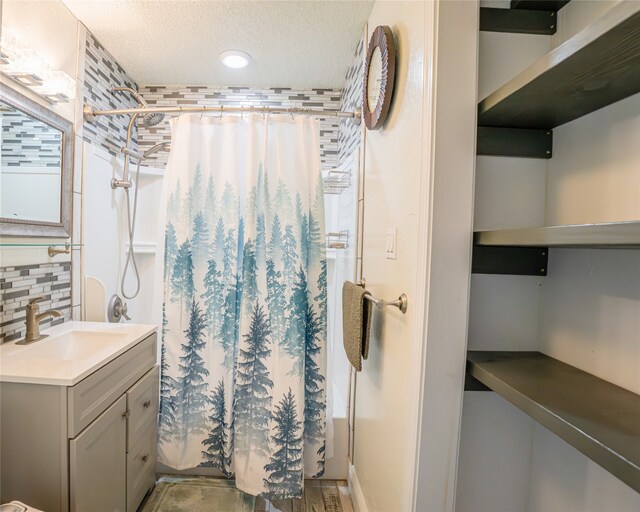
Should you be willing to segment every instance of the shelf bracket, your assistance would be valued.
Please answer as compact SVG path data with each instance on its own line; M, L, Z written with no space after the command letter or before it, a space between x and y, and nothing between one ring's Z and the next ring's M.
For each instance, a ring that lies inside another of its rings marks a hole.
M470 374L468 369L465 378L464 387L464 391L492 391L492 390L474 377Z
M477 131L477 147L476 154L481 155L548 159L552 158L553 130L513 128L478 126Z
M482 246L474 244L472 262L472 273L482 274L542 276L547 276L548 253L548 249L539 247Z
M570 0L511 0L510 7L512 9L540 10L545 11L556 11L556 12L569 3Z
M557 14L553 11L493 8L487 7L480 7L480 30L483 31L509 33L543 35L551 35L555 34L557 27Z

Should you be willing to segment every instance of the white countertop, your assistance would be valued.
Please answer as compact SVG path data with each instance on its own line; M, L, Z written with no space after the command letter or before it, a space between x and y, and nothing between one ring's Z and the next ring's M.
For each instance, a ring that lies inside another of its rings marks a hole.
M108 323L71 321L43 330L40 334L48 334L48 337L28 345L21 345L11 342L0 345L0 382L6 382L53 385L60 386L72 386L128 350L157 330L157 326L140 324L114 324Z

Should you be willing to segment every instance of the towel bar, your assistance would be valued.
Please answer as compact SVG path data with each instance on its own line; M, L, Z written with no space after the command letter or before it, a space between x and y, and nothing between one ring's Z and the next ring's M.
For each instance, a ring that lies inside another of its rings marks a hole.
M390 306L397 307L403 314L406 313L408 305L408 298L406 294L401 294L399 298L393 301L388 301L381 299L377 299L368 292L365 294L365 298L371 302L376 306L382 310L385 306ZM366 281L363 279L355 283L359 286L366 289Z
M368 291L365 295L365 298L371 302L376 306L381 309L386 306L390 306L397 307L403 314L407 312L408 300L406 294L401 294L399 298L393 301L387 301L383 299L377 299L372 296Z

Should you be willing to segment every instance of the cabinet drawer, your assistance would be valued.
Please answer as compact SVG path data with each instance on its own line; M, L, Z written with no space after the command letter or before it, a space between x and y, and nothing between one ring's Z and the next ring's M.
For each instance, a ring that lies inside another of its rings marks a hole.
M158 413L159 389L159 368L157 365L143 377L131 388L127 392L127 403L129 414L127 441L127 446L129 450L141 437L145 432L150 424L156 425Z
M151 368L155 365L157 360L156 343L157 337L155 333L121 355L74 386L67 389L68 399L68 437L73 438L79 433L114 402L120 396Z
M127 512L135 512L142 501L147 492L155 483L157 433L156 425L154 421L148 427L137 442L132 445L127 456Z

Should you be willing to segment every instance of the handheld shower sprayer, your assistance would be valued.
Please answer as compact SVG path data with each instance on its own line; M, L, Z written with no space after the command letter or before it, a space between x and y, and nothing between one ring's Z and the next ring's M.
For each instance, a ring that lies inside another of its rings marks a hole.
M138 181L141 163L147 155L145 154L138 157L130 147L132 139L132 132L136 119L141 115L144 127L154 127L164 119L164 113L150 113L145 115L137 113L131 115L127 130L126 146L121 150L124 155L124 160L122 180L112 179L111 186L115 189L119 187L124 188L126 194L128 238L129 244L120 285L122 295L127 299L132 299L136 297L140 290L141 283L134 252L134 237L139 185ZM137 158L137 165L135 181L135 189L132 211L129 189L132 185L129 175L130 160L133 155ZM126 92L132 95L141 107L148 108L148 104L138 92L129 87L113 87L111 92ZM125 291L125 282L130 263L134 270L136 285L135 291L130 295Z

